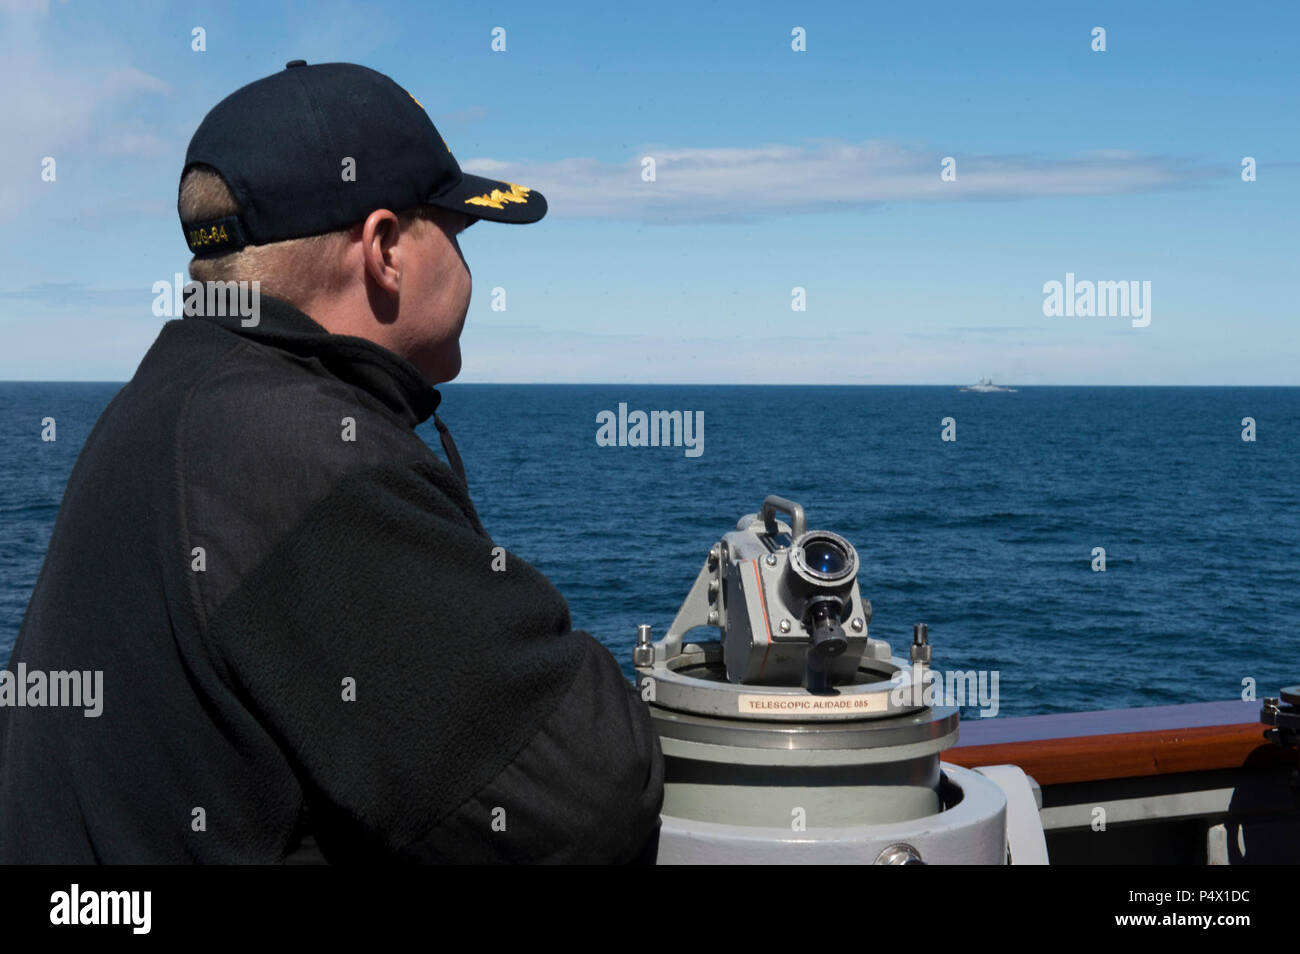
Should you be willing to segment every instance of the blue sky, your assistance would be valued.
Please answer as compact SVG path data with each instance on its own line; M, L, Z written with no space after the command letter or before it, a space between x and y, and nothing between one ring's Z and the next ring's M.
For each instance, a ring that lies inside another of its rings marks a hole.
M463 342L463 381L706 383L966 383L984 375L1009 384L1299 384L1300 344L1296 282L1300 168L1300 6L1292 3L904 4L850 3L463 4L213 3L47 3L0 0L0 121L7 135L0 159L0 379L127 380L158 331L151 285L184 270L189 259L175 215L175 189L188 139L209 107L237 87L282 68L287 59L358 62L388 73L422 102L464 168L538 188L552 209L542 223L521 227L483 223L462 238L476 287ZM1123 318L1045 318L1043 285L1070 272L1082 280L1151 282L1151 325L1139 329ZM641 181L641 157L656 157L657 182ZM957 159L957 181L940 181L942 157ZM42 157L56 157L57 181L41 181ZM1255 157L1258 181L1241 181L1242 157ZM508 310L491 311L490 290L506 288ZM506 52L491 51L492 28L506 28ZM807 311L791 311L793 287L806 288ZM792 28L805 28L807 52L791 51ZM205 28L207 52L191 51L193 27ZM1106 52L1090 49L1095 26L1106 28Z

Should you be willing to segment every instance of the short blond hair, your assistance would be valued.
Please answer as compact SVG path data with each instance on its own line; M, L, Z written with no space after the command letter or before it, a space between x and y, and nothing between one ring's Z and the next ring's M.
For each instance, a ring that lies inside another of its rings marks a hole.
M337 290L344 281L340 261L351 229L345 228L320 234L259 245L250 245L238 250L215 256L194 257L189 264L190 277L196 281L258 281L261 293L275 296L301 308L315 296ZM231 190L219 173L207 166L195 165L186 171L180 183L178 209L182 223L200 222L240 213L240 208ZM421 206L398 212L400 228L433 221L437 213L432 207Z

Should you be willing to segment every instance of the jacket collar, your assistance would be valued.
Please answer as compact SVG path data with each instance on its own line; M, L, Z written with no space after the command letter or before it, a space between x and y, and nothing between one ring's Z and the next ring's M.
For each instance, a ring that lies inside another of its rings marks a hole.
M441 401L441 396L411 363L380 345L360 337L332 334L303 312L283 300L264 294L259 299L259 323L252 327L243 327L240 316L190 316L184 320L207 320L241 336L300 356L317 358L333 375L373 395L414 428L434 414Z

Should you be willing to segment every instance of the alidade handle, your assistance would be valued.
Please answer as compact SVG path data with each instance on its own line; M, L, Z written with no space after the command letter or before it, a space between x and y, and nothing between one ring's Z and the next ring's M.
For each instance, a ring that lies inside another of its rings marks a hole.
M775 495L767 495L764 500L759 515L764 522L766 532L770 535L776 535L777 531L775 516L777 512L785 513L791 517L792 537L797 538L806 531L806 519L804 511L801 505L786 498Z

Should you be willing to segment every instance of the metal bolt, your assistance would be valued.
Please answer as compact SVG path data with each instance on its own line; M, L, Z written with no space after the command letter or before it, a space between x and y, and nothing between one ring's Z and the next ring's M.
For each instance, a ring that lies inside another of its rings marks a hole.
M769 554L766 558L765 562L769 566L776 566L777 562L777 558L775 554Z
M652 666L654 661L654 648L651 642L651 633L652 629L649 624L640 624L637 628L637 642L634 652L634 665L639 667Z
M865 627L864 621L860 618L854 618L851 623L852 629L856 632L861 632Z
M916 623L914 627L914 641L910 648L910 659L913 664L917 664L923 667L931 662L932 656L932 648L928 641L928 626L923 623Z
M719 620L719 613L715 610L711 610L708 615L708 625L717 625Z
M899 843L888 847L881 851L873 864L879 865L924 864L919 852L911 845L904 843Z
M779 625L780 632L787 635L791 630L791 623L789 619L782 619Z

